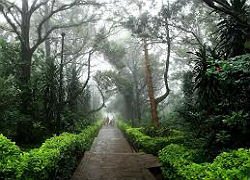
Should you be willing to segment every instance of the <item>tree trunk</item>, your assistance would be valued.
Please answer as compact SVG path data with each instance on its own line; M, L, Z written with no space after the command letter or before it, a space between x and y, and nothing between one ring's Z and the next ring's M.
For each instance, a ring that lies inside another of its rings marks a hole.
M151 116L153 125L156 125L154 126L159 127L159 121L157 109L157 105L156 100L154 96L154 90L152 78L152 74L150 61L148 51L148 47L146 39L144 37L143 41L144 45L145 65L145 75L147 87L149 100L150 100Z
M139 124L140 124L141 120L141 109L140 98L140 94L138 88L138 84L137 83L139 82L136 82L135 89L135 104L136 118L137 119Z
M167 48L167 56L165 64L164 79L164 80L166 91L163 95L157 98L156 99L156 103L158 104L168 97L169 93L170 93L170 89L168 83L168 75L170 59L171 51L171 40L169 28L168 18L165 18L165 26L164 24L166 32Z
M64 97L63 80L63 69L64 65L63 65L64 63L63 59L64 47L64 43L65 33L60 34L62 35L61 46L61 59L59 73L59 96L58 94L59 103L57 113L56 130L56 131L58 134L61 128L61 116L63 111L64 103Z
M29 37L30 29L30 15L28 9L29 8L28 4L28 0L22 0L22 10L21 17L22 15L21 22L21 48L20 57L17 76L18 83L20 91L20 111L24 116L25 114L25 119L19 120L17 124L16 141L19 143L30 143L32 142L34 138L32 134L32 128L33 130L32 121L32 91L30 85L31 74L31 70L32 58L33 52L30 47Z
M55 65L54 60L51 56L51 44L50 46L51 40L50 42L49 36L45 41L45 45L46 65L46 87L44 93L44 113L45 117L44 120L47 127L52 134L56 131L55 128L55 122L54 122L56 118L58 101L57 90L58 90L57 85L56 69ZM48 33L49 29L51 28L50 21L51 20L47 20L44 24L44 29L45 33ZM49 14L49 8L47 4L45 6L45 14Z
M29 114L31 112L32 98L31 94L32 95L30 86L31 68L32 53L27 49L25 47L21 47L20 62L18 77L19 81L19 85L21 92L21 112L25 114Z
M32 92L30 87L30 83L31 65L32 53L24 47L21 44L20 63L18 71L18 77L17 77L19 85L20 90L20 100L21 98L20 107L20 111L24 116L25 119L20 120L17 122L16 141L19 143L26 143L24 144L31 143L33 140L32 129L32 118L31 120L32 114Z
M32 104L32 95L30 86L31 70L32 57L33 53L30 48L29 38L30 24L30 15L28 9L28 1L26 0L22 0L22 16L21 29L21 33L22 39L21 44L20 63L18 77L19 81L19 85L21 92L21 107L20 109L23 114L31 114Z

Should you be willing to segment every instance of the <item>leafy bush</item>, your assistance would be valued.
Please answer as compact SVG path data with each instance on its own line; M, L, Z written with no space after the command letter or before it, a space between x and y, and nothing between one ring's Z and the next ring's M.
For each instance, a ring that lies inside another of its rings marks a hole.
M216 157L212 163L204 163L198 164L193 162L195 159L196 151L192 150L189 150L183 146L174 144L166 146L163 150L161 150L159 154L159 158L163 166L162 171L163 169L163 175L168 179L177 179L198 180L202 179L209 180L214 180L216 179L221 180L242 179L246 179L250 177L250 151L245 149L240 149L229 152L222 153Z
M77 135L66 133L64 133L59 136L56 136L46 140L40 148L31 150L31 151L23 156L22 159L25 163L25 165L22 176L22 179L27 179L31 178L36 179L49 179L49 177L54 177L52 176L57 174L55 172L59 170L55 167L58 165L60 166L60 161L62 161L66 159L70 160L71 158L75 159L74 155L76 148L76 137ZM74 163L70 165L74 167ZM65 168L63 167L59 167L63 169Z
M124 132L128 139L138 150L142 150L147 153L157 154L160 149L159 158L162 164L162 170L163 174L166 179L173 179L198 180L203 179L208 180L212 180L219 179L217 180L245 179L250 178L250 150L242 149L235 150L230 152L226 152L222 153L216 157L212 163L197 163L200 156L199 150L186 148L185 146L179 144L185 144L184 141L183 134L179 132L180 131L175 132L175 136L166 137L162 138L153 138L142 133L142 128L133 128L125 123L119 121L118 125L123 132Z
M163 148L166 144L165 139L161 138L151 138L151 137L144 134L139 130L141 129L135 128L131 128L126 130L126 134L130 142L137 150L141 150L147 153L153 154L157 154L159 150Z
M179 110L179 111L187 125L191 136L194 140L202 138L204 143L199 147L204 149L209 160L213 160L223 149L234 149L242 147L249 147L250 125L250 95L250 77L250 54L247 54L227 59L218 59L218 57L214 57L210 52L204 49L196 55L199 56L193 76L186 75L183 82L184 98L184 105Z
M40 148L37 148L25 153L21 153L21 152L17 146L9 140L3 136L0 136L1 141L0 146L1 151L3 151L3 158L1 155L0 164L1 169L0 172L0 178L7 179L20 179L24 180L33 179L43 180L48 179L55 179L59 177L69 178L75 167L77 162L77 155L87 150L90 146L99 129L101 124L97 122L97 124L90 126L85 129L79 134L64 133L59 136L52 137L44 142Z
M142 128L142 132L152 137L158 137L169 136L171 133L171 129L166 127L162 127L158 128L154 126L150 126Z
M147 153L157 155L159 150L172 143L183 143L184 141L184 139L183 135L179 133L179 134L173 131L174 136L162 137L151 137L147 135L142 132L142 128L133 128L125 123L120 121L118 123L118 127L122 130L125 135L130 143L132 144L135 149L139 151L141 150ZM178 134L177 136L174 135Z
M16 106L19 98L18 97L18 90L16 86L15 81L13 76L9 76L7 77L0 77L0 132L9 137L15 135L17 121L20 119L21 115Z
M163 167L162 170L164 177L166 177L169 179L185 179L180 170L185 166L189 164L190 164L193 159L192 152L187 150L184 146L175 144L171 144L167 146L159 152L159 158L161 162Z
M229 152L225 152L216 157L211 166L212 173L210 179L218 178L223 179L246 179L246 177L250 178L250 150L240 148L240 149Z
M19 156L20 158L21 150L14 144L16 143L12 142L1 134L0 135L0 173L0 180L2 176L3 177L7 177L5 176L11 177L13 177L17 174L12 172L15 171L15 166L14 168L13 164L18 164Z

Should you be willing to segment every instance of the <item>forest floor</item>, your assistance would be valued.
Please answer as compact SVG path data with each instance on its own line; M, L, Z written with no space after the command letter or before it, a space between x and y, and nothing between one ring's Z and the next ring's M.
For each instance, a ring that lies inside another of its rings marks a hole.
M90 151L86 152L83 158L77 168L71 180L154 180L156 179L150 171L155 168L159 168L160 165L157 159L153 156L149 154L141 153L136 153L123 136L121 132L118 128L114 127L110 127L104 126L100 131L98 135L95 139L93 143Z

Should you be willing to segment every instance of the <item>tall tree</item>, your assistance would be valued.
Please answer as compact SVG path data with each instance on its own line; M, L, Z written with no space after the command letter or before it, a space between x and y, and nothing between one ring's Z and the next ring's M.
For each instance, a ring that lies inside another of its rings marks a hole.
M154 21L159 21L159 18L154 18L147 12L140 15L139 18L134 17L130 17L130 19L124 25L133 31L132 32L138 36L141 40L143 45L145 64L145 78L148 90L148 94L151 110L151 114L152 122L155 126L159 127L159 119L157 109L158 104L168 97L170 90L168 83L168 77L169 65L171 49L171 43L172 39L170 36L170 32L168 22L169 15L165 16L164 15L168 9L166 10L163 8L164 11L162 12L164 19L160 19L164 22L160 24L154 23ZM152 65L149 55L148 46L156 43L167 43L167 56L165 62L164 80L165 88L166 89L164 94L158 97L155 96L154 84L152 79L153 75L152 69L151 65ZM164 28L164 34L161 29L162 25ZM160 33L157 32L158 29Z
M30 5L28 0L22 0L20 8L17 4L10 2L12 1L0 0L0 11L3 16L11 29L13 33L15 33L20 42L21 45L20 62L18 74L19 81L19 85L22 92L21 97L22 101L21 102L22 112L28 114L30 113L32 100L31 97L31 90L29 86L31 75L32 56L39 46L41 44L45 41L52 32L58 29L81 25L94 19L94 16L85 17L81 21L72 23L64 23L56 24L50 27L50 29L44 32L44 28L49 20L50 19L67 10L74 7L78 6L82 6L97 5L94 1L86 1L74 0L70 2L66 3L57 3L61 5L57 5L55 2L57 1L42 0L44 1L34 0ZM30 36L30 31L32 26L31 21L34 14L49 4L50 5L49 12L42 17L39 22L36 22L37 26L36 27L37 36L36 40L32 44Z

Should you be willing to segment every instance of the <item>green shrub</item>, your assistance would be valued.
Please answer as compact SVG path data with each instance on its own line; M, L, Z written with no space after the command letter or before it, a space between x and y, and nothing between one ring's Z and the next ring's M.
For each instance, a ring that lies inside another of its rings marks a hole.
M66 133L64 133L59 136L56 136L46 140L40 148L31 150L28 154L26 154L22 157L23 163L24 161L25 166L23 170L22 179L47 179L51 178L52 180L53 175L57 175L59 169L65 169L65 167L60 163L66 159L68 160L68 163L71 162L71 159L75 159L74 154L76 150L76 137L77 135ZM69 167L73 166L74 168L75 163L73 162Z
M11 156L16 156L20 155L21 151L18 147L19 146L16 146L14 142L12 142L4 136L1 133L0 136L0 151L1 149L0 158L1 162L5 159Z
M159 151L167 145L168 145L172 143L183 143L184 141L184 139L183 134L177 133L172 133L177 136L159 137L151 137L147 135L142 132L142 128L133 128L125 123L120 121L118 123L118 127L122 130L125 135L130 143L131 144L132 144L135 149L139 151L141 150L141 151L152 154L157 155Z
M100 127L101 127L101 123L99 122L96 124L88 127L88 129L83 130L76 138L77 144L77 148L78 152L80 150L81 152L84 151L88 150L91 146L93 141L97 134Z
M124 132L127 130L125 129L133 128L131 126L126 123L122 122L123 121L118 121L117 124L120 129Z
M3 153L0 156L0 179L13 179L32 180L34 179L39 180L56 179L60 178L69 179L71 174L76 166L77 160L77 156L81 151L81 155L84 151L88 150L101 125L102 124L98 123L97 124L89 126L80 133L76 135L68 133L64 133L59 136L56 136L46 140L39 149L37 148L25 153L21 153L20 149L13 143L2 135L0 137L0 149Z
M142 132L151 137L161 137L170 136L172 131L171 130L170 128L166 127L162 127L158 128L154 126L148 126L143 128L142 127Z
M21 150L16 146L14 142L12 142L1 134L0 135L0 179L3 177L8 177L12 178L15 177L16 173L15 170L15 166L12 165L18 163L21 152Z
M163 174L166 179L181 180L228 180L239 179L246 180L250 178L250 150L244 149L240 149L229 152L222 153L216 157L212 163L197 163L200 156L200 150L193 149L189 149L180 144L185 144L183 135L185 135L179 131L175 131L172 136L160 138L153 138L149 136L142 133L142 128L133 128L127 124L123 122L119 121L118 124L119 128L124 132L131 144L132 144L139 150L141 150L147 153L156 154L159 150L159 158L162 165L162 170Z
M216 157L212 164L211 163L211 168L213 172L211 175L210 179L217 177L217 178L222 179L246 179L246 177L250 178L250 150L244 149L240 149L229 152L225 152Z
M180 169L186 165L190 164L192 162L193 158L193 152L188 150L184 146L175 144L171 144L167 146L159 152L159 158L161 162L163 167L162 170L164 177L166 177L169 179L185 179L185 178L181 173Z
M38 149L40 148L32 150L28 153L25 153L21 158L21 168L22 170L17 179L53 179L54 176L52 176L53 172L56 168L56 166L60 159L60 151L57 149Z
M225 152L216 157L212 163L204 163L198 164L193 162L195 159L196 151L192 150L189 150L183 146L174 144L166 146L163 150L161 150L159 154L159 158L162 164L163 168L162 167L164 177L167 179L177 179L194 180L198 180L202 179L207 180L221 180L242 179L246 179L250 177L250 151L245 149L236 150L229 152Z

